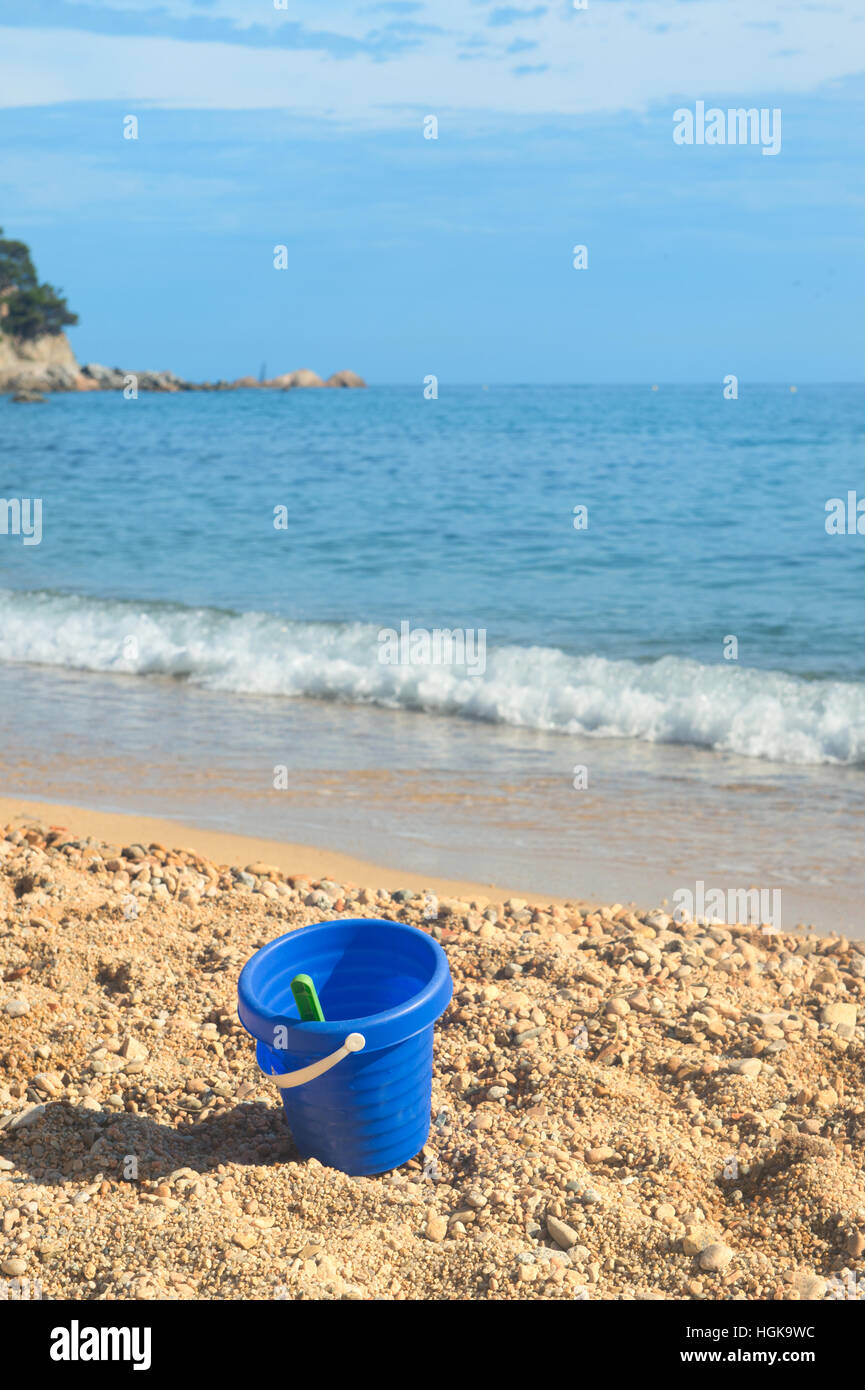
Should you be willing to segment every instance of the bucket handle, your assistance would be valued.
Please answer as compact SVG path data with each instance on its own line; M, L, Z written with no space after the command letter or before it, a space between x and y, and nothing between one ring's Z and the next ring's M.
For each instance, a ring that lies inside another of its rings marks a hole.
M349 1034L341 1047L329 1055L306 1067L285 1074L275 1074L259 1069L282 1090L296 1087L313 1080L325 1073L350 1054L364 1049L366 1040L363 1034L355 1032Z

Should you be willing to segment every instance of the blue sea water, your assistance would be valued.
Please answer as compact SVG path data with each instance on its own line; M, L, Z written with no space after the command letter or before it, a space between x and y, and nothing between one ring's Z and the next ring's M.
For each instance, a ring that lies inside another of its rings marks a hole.
M94 669L163 671L231 689L425 703L417 689L367 689L383 625L486 629L489 699L444 681L426 697L432 707L536 726L603 730L606 699L611 733L709 744L792 761L860 761L865 755L860 684L865 678L865 537L827 535L825 504L861 481L865 404L856 387L743 387L739 401L724 401L720 388L641 387L445 388L434 402L412 387L361 391L149 396L126 402L118 395L53 397L46 409L2 408L3 496L43 498L43 541L28 548L6 536L0 549L1 657ZM779 703L778 727L734 728L743 710L758 718L760 694ZM703 724L698 709L715 689L719 708ZM846 735L826 711L832 701L850 721ZM724 661L724 640L738 638L738 662ZM122 638L138 635L138 657L124 657ZM588 529L574 530L574 507L588 508ZM287 529L274 529L274 507L287 508Z
M699 750L736 761L737 779L765 780L766 768L845 770L858 780L865 761L865 535L827 535L826 502L864 485L865 402L859 387L741 386L739 400L724 400L720 387L441 387L439 400L426 400L419 388L163 395L69 395L29 409L0 401L1 496L42 498L42 543L0 535L0 684L10 700L26 685L29 708L52 707L42 725L63 725L50 676L89 673L62 686L70 727L121 681L126 704L193 688L211 693L206 717L223 726L225 763L248 736L247 723L290 720L295 744L354 765L363 709L390 712L370 724L366 766L442 766L457 745L464 772L474 762L531 780L571 761L572 746L609 744L618 768L642 766L640 750ZM407 621L414 628L463 628L486 632L486 670L382 665L378 633ZM522 730L543 742L502 742L494 730ZM123 762L122 720L114 719L115 756ZM587 508L587 528L573 526L579 506ZM353 745L339 754L340 726Z

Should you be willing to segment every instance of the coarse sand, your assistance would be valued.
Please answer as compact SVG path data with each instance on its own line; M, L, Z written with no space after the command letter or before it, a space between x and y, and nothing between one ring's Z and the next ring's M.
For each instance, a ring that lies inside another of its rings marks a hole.
M227 864L156 842L108 844L71 827L18 818L0 833L0 1296L90 1299L773 1299L861 1297L865 1283L865 1072L865 941L740 926L673 922L666 913L584 905L444 897L393 881L388 889L299 875L269 863ZM278 1095L256 1069L253 1044L236 1019L236 984L241 965L262 943L314 921L379 915L434 933L448 954L456 994L436 1029L431 1132L423 1153L391 1175L353 1179L296 1154Z

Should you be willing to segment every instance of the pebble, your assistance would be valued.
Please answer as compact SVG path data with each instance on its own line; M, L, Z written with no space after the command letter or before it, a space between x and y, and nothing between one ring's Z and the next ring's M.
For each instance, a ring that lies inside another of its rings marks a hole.
M63 1088L62 1078L58 1073L46 1072L42 1072L34 1075L33 1080L33 1084L36 1089L48 1093L53 1096L58 1096L62 1094Z
M12 1119L9 1125L9 1130L16 1130L20 1128L25 1128L35 1124L42 1118L45 1113L46 1108L45 1104L36 1104L30 1106L17 1114Z
M662 1203L655 1208L654 1215L656 1220L660 1221L664 1225L671 1226L677 1224L677 1218L675 1208L670 1204L666 1203Z
M727 1268L733 1257L733 1251L725 1244L721 1242L716 1242L706 1246L699 1255L699 1265L706 1272L720 1272Z
M796 1273L791 1282L793 1288L797 1293L801 1301L819 1301L823 1299L827 1290L827 1281L810 1270L803 1270Z
M686 1229L682 1242L683 1252L689 1256L697 1256L710 1247L714 1238L710 1236L704 1227L689 1225Z
M857 1008L856 1003L836 1002L825 1005L821 1012L821 1020L826 1024L834 1028L839 1035L848 1039L854 1037L857 1020Z
M618 996L611 999L608 1004L605 1011L609 1015L620 1017L624 1017L630 1013L631 1007L627 999L621 996Z
M731 1062L728 1068L730 1072L750 1078L755 1078L760 1075L763 1068L763 1064L759 1058L753 1057L749 1057Z
M437 1214L433 1214L428 1217L425 1229L426 1238L437 1243L443 1241L448 1232L448 1221L442 1216Z
M562 1250L568 1250L579 1242L579 1235L572 1227L554 1216L548 1215L546 1219L547 1230L550 1236Z
M849 1234L845 1243L845 1247L848 1253L855 1258L860 1258L865 1252L865 1232L857 1230Z
M306 895L304 901L307 906L313 907L321 911L329 911L333 906L334 900L325 892L317 890Z

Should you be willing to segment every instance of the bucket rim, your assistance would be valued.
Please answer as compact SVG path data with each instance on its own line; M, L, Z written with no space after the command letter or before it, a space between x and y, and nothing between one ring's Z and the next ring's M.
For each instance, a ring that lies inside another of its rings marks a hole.
M243 966L238 982L238 1016L245 1029L259 1041L273 1050L273 1031L276 1026L288 1028L287 1046L279 1048L280 1052L329 1051L337 1034L362 1032L367 1041L367 1051L409 1038L436 1022L452 998L453 988L447 956L441 946L431 935L409 924L381 918L339 918L310 924L282 934L256 951ZM256 997L253 978L270 957L286 942L310 934L325 934L333 928L382 927L424 945L431 957L433 967L430 977L420 989L401 1004L381 1012L345 1019L306 1022L268 1008Z

